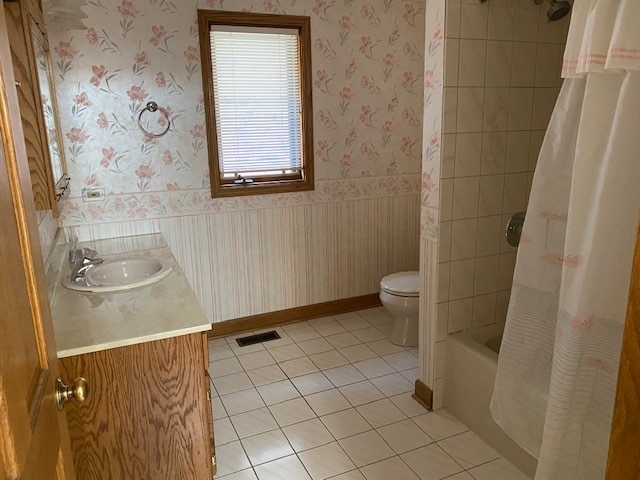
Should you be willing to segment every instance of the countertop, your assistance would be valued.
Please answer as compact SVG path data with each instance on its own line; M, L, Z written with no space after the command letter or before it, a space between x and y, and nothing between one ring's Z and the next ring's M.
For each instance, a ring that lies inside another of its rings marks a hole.
M172 265L173 271L169 276L153 284L121 292L103 293L84 293L65 288L61 283L62 275L70 275L66 246L61 246L53 257L49 277L52 282L50 290L53 322L58 358L66 357L194 333L208 331L211 326L183 272L161 234L148 234L79 243L79 247L87 246L97 251L99 257L106 259L116 256L120 258L132 256L159 256Z

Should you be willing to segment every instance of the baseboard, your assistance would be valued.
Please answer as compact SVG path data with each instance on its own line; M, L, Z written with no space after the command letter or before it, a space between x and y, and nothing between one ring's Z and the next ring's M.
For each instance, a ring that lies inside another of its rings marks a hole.
M212 328L208 333L209 338L224 336L241 332L261 329L308 319L343 313L380 306L379 293L371 294L315 304L245 317L212 324Z
M418 378L415 382L415 393L411 396L419 403L428 410L432 412L433 406L433 391L421 381Z

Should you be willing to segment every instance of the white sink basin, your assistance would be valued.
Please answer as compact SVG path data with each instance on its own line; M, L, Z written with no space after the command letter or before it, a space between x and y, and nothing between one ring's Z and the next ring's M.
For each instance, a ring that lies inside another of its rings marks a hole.
M69 289L88 292L110 292L127 290L152 284L161 280L169 275L173 268L162 259L155 257L129 257L131 258L106 260L101 264L89 267L84 275L85 283L72 283L68 277L63 280L63 285Z

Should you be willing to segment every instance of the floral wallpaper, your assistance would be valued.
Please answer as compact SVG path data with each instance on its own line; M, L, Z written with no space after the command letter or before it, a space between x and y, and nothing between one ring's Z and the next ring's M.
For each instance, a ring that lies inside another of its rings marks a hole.
M49 35L64 146L71 182L71 193L60 218L62 226L201 213L418 193L420 188L423 100L423 87L437 86L430 77L423 81L425 3L394 0L312 0L261 1L187 0L178 5L168 0L92 0L83 9L88 14L86 31L61 30L49 25ZM267 195L226 200L210 198L204 111L196 10L200 8L311 16L316 190L308 193ZM83 202L81 190L86 188L103 188L106 196L98 201ZM160 138L145 134L138 126L138 117L149 132L160 132L168 127L168 133ZM154 113L143 111L148 101L155 101L163 110ZM439 136L434 134L428 145L436 149Z

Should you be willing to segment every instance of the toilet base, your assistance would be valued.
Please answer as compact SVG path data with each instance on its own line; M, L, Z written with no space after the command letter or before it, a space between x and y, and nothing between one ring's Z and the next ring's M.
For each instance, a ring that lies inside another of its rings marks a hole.
M406 317L402 318L396 318L393 330L389 338L390 342L396 345L408 347L414 347L418 345L418 317Z

